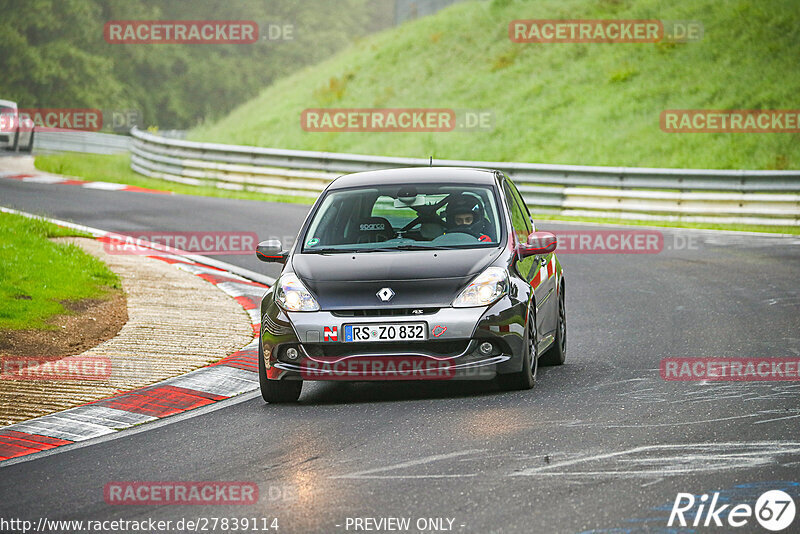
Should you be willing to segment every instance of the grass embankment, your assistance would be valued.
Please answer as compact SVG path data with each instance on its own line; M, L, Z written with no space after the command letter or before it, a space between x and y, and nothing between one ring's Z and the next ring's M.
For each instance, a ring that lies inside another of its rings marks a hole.
M103 262L87 254L77 246L52 242L48 238L66 236L84 236L85 234L61 227L40 219L33 219L14 214L0 212L0 330L38 329L43 330L55 328L47 321L53 316L70 313L61 303L91 298L102 299L107 296L109 291L121 289L120 279Z
M798 109L800 18L796 0L697 0L689 3L664 0L569 0L501 1L457 3L439 13L366 38L328 60L277 81L224 118L191 131L189 139L258 146L412 157L565 164L722 169L800 169L800 133L663 133L658 116L665 109ZM514 44L508 37L508 23L517 19L647 19L700 21L704 28L703 40L679 44L584 43ZM424 133L323 133L303 131L299 118L306 108L375 108L439 108L490 110L495 118L491 131Z

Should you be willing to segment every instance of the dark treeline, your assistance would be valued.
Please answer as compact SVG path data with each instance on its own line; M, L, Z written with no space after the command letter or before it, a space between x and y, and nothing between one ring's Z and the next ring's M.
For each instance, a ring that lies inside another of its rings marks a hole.
M141 114L143 126L155 125L161 128L189 128L205 120L220 117L276 79L302 67L316 63L368 33L387 27L393 23L393 0L18 0L0 0L0 99L16 100L21 108L95 108L103 110L136 110ZM292 40L264 40L251 44L111 44L104 40L103 29L106 22L114 20L252 20L262 27L269 24L293 26Z

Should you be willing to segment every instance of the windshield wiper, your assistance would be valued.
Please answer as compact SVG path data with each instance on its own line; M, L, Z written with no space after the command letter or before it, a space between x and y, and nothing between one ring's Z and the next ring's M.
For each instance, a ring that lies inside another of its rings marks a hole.
M342 249L329 247L327 248L309 249L305 249L302 253L314 254L335 253L347 253L352 252L352 250Z
M432 245L404 244L406 245L398 245L395 249L406 250L449 250L454 249L459 247L450 246Z
M448 246L436 246L413 244L401 244L393 247L378 247L358 249L346 249L327 247L329 248L309 249L304 250L303 253L321 254L330 253L361 253L384 252L388 252L400 250L449 250L458 249L464 247Z
M392 247L381 247L362 249L354 249L349 252L387 252L401 250L405 251L408 250L448 250L460 247L444 246L431 246L411 244L402 244Z

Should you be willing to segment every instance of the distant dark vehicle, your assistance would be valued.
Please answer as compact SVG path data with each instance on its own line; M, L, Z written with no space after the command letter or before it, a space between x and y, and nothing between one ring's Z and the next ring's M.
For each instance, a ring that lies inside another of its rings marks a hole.
M513 182L501 171L447 168L413 168L365 172L341 176L328 185L310 211L292 250L285 252L277 239L258 244L257 258L286 265L278 279L262 300L259 368L262 397L268 402L290 402L298 400L303 380L497 379L505 389L528 389L533 387L538 364L561 365L566 355L565 283L561 266L555 256L556 238L552 233L535 231L528 209Z
M26 113L19 113L16 102L5 100L0 100L0 147L13 151L31 152L33 146L35 125L30 116Z

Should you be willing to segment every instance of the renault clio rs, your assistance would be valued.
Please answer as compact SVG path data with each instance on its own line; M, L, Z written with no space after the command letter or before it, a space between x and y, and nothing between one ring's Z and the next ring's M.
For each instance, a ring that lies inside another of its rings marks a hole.
M562 268L554 252L558 243L552 233L536 231L526 204L512 180L501 171L428 167L381 170L344 175L331 182L313 205L292 248L286 251L278 240L260 242L255 253L260 260L284 264L280 276L262 299L260 311L259 373L262 396L266 402L292 402L298 400L304 380L403 380L496 379L505 390L533 388L538 365L562 365L566 356L565 282Z

